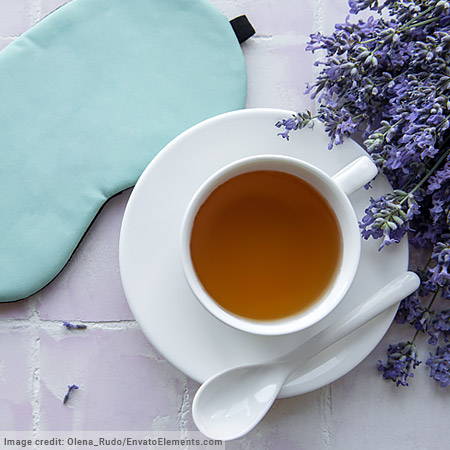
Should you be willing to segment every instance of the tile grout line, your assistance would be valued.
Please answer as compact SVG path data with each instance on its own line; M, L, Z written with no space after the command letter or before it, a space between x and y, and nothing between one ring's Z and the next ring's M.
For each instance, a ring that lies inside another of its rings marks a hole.
M38 326L35 321L33 321L33 315L28 318L22 319L2 319L0 322L0 331L3 329L26 328L30 328L34 326L40 327L42 329L51 330L62 329L64 320L42 319L40 317ZM75 324L82 324L95 329L105 329L109 330L114 329L118 329L139 328L138 323L132 319L125 319L123 320L101 321L92 321L76 320L69 322Z
M31 25L29 26L32 26L40 20L42 13L42 0L32 0L30 6L29 12L29 16L31 20Z
M181 403L177 413L176 421L178 425L179 429L182 433L187 433L186 425L187 419L186 421L186 416L190 410L190 396L188 386L188 380L185 376L185 380L182 395Z
M261 40L272 40L274 37L274 35L270 34L256 34L250 39Z
M41 407L40 402L40 357L41 349L39 332L40 328L40 320L36 302L32 304L32 313L28 321L33 331L32 340L33 338L31 360L32 372L32 379L31 383L32 389L32 426L33 436L36 437L37 433L40 429L40 411Z
M320 412L320 423L321 439L324 445L328 449L332 449L333 436L331 423L332 407L332 385L328 384L320 389L319 394L320 398L319 402Z
M331 423L332 415L332 387L330 383L329 385L325 386L320 389L320 400L319 404L320 414L320 425L322 441L326 449L331 449L333 440L332 421ZM324 0L315 0L313 24L314 28L314 32L324 32L324 13L325 9ZM313 75L315 79L320 71L319 66L313 66ZM314 55L314 62L318 61L321 57L320 53L316 52ZM314 114L317 110L317 99L315 99L313 103L315 109Z
M313 32L323 32L324 28L324 0L315 0L315 3L313 19ZM320 67L313 65L312 72L314 80L320 72ZM320 51L313 54L313 63L321 59ZM312 101L314 111L311 112L315 113L317 110L317 98Z

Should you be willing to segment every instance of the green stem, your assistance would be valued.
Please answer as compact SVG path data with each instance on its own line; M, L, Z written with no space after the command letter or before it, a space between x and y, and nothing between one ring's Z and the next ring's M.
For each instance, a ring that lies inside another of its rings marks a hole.
M440 290L440 288L439 287L434 293L425 311L430 312L430 310ZM414 335L411 341L410 341L412 345L419 334L421 330L417 330Z
M398 28L399 29L395 32L401 32L409 30L419 26L426 25L435 21L440 20L440 17L435 17L419 22L415 23L411 23L411 25L406 24L402 27ZM361 41L360 44L364 44L369 43L375 41L379 39L379 37L375 37L364 41ZM387 29L381 33L381 37L385 34L386 34Z
M424 25L440 20L440 17L434 17L429 19L416 23L411 24L413 25L401 27L399 30L402 31L406 31L413 28Z
M404 26L408 26L409 25L419 18L422 17L429 12L434 9L435 6L433 5L423 11L416 16L409 20Z
M383 138L386 137L390 130L401 122L403 121L403 119L399 119L399 120L394 123L395 124L390 125L388 129L383 133Z
M445 151L434 165L427 173L422 179L399 203L400 205L404 203L408 197L414 194L428 179L434 172L450 153L450 148Z
M425 271L428 267L432 259L432 257L430 256L427 261L422 270L421 271L423 274Z
M410 340L411 344L414 344L415 340L417 337L420 331L421 330L417 330L414 335L411 341Z
M438 288L434 293L432 298L426 309L429 312L434 302L437 297L438 292L439 294L440 288Z
M319 117L319 115L313 115L315 116L310 116L310 117L306 123L300 128L303 128L307 126L307 125L315 119L318 119ZM300 129L299 127L298 129Z

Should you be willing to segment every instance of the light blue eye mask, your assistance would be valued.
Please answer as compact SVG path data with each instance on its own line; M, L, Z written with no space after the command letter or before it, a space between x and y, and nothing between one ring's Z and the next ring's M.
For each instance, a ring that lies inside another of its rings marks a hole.
M102 205L113 195L133 185L144 168L160 149L179 133L202 120L217 114L245 107L246 75L243 55L230 23L205 0L75 0L50 15L0 53L0 302L14 301L29 296L49 283L64 266Z

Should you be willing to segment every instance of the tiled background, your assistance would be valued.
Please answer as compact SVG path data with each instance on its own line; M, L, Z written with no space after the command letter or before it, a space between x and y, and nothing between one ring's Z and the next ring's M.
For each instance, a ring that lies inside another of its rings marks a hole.
M190 413L191 400L198 386L165 361L144 338L128 308L120 285L117 250L120 222L130 192L126 192L109 201L68 265L55 281L38 294L23 302L0 306L0 430L165 430L194 429ZM388 342L410 337L408 329L395 326L369 357L349 374L331 385L301 397L279 401L260 426L246 437L228 444L226 449L288 450L292 449L441 450L449 448L448 431L450 412L450 393L438 388L420 367L410 389L398 389L382 380L375 372L375 361L383 356ZM229 18L246 12L259 33L244 46L249 72L248 107L280 107L300 110L311 106L303 91L304 83L313 78L312 57L303 50L308 34L314 30L331 30L334 22L345 18L345 0L212 0ZM4 47L46 14L61 4L63 0L0 0L0 48ZM85 321L89 327L87 331L68 331L60 325L64 321ZM73 383L81 386L67 406L61 403L68 386Z

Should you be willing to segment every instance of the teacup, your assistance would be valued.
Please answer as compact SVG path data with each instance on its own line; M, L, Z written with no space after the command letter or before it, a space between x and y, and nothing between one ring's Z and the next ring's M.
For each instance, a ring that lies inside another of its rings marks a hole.
M363 156L353 161L333 176L328 175L317 167L295 158L279 155L258 155L236 161L220 169L206 180L196 192L189 203L182 222L181 235L181 255L185 276L194 294L207 311L227 325L246 332L262 335L283 335L299 331L309 327L321 320L335 308L346 294L354 278L359 262L361 247L361 241L357 217L350 201L348 195L365 185L377 175L377 168L369 157ZM223 308L205 289L195 270L192 259L190 242L193 224L200 207L215 189L227 181L239 175L249 172L269 170L288 173L308 183L325 198L336 217L341 236L341 258L334 277L327 289L310 307L293 315L274 320L256 320L237 315Z

